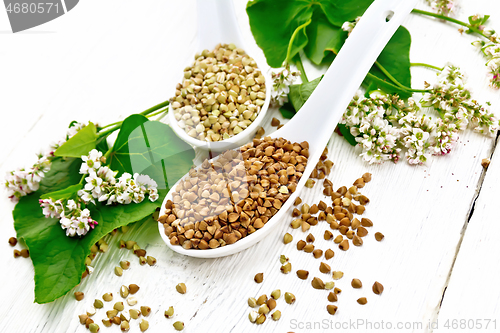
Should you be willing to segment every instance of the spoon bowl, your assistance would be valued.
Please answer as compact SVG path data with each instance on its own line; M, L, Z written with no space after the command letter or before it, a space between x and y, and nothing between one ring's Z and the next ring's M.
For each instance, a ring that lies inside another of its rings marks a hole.
M179 137L192 146L217 153L239 147L252 140L261 124L267 112L271 98L271 77L267 73L268 65L252 56L252 50L243 40L235 14L233 2L230 0L197 0L198 24L198 49L200 52L205 49L212 50L219 44L233 44L241 48L256 61L257 66L265 78L266 84L266 96L264 104L255 120L245 129L241 132L227 139L214 142L203 141L190 136L179 126L171 105L169 107L168 117L170 126ZM194 58L193 56L187 66L193 65Z
M343 46L321 81L299 112L283 127L270 135L273 138L284 138L293 142L307 141L309 145L309 156L307 165L297 185L296 189L283 204L276 214L260 229L255 232L244 237L232 244L212 249L185 249L179 245L171 245L169 238L165 235L163 224L159 223L159 231L167 246L176 252L193 257L206 258L222 257L239 252L255 244L274 230L305 184L319 159L331 135L344 111L369 70L384 47L404 19L413 8L416 0L377 0L369 7ZM164 199L162 208L172 197L174 186Z

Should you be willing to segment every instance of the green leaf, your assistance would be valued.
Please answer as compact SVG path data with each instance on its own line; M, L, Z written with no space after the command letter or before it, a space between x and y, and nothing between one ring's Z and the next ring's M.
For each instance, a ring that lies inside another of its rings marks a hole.
M310 96L321 80L323 76L321 76L309 82L300 84L292 85L290 87L290 91L288 96L290 101L294 108L294 109L298 111Z
M44 217L38 202L40 195L68 188L70 184L78 183L80 178L78 170L82 160L76 159L55 159L50 170L41 182L39 191L21 198L13 213L18 238L24 239L29 250L35 271L35 302L40 303L48 303L64 295L80 282L82 274L85 269L84 259L90 252L90 246L114 229L133 222L147 219L161 204L166 191L159 191L160 198L154 203L147 200L137 204L110 206L99 203L95 206L88 206L92 216L99 224L83 238L71 238L66 236L57 219Z
M157 182L159 188L163 188L168 189L184 175L187 173L192 166L192 161L195 155L194 151L192 147L176 136L169 126L157 121L144 121L143 116L133 115L126 119L123 124L110 156L110 164L112 169L122 172L147 174Z
M96 149L101 152L103 152L103 154L107 152L109 148L107 141L107 136L105 136L100 138L99 138L96 143Z
M381 53L377 60L380 66L374 65L370 71L374 75L380 80L373 80L370 78L365 79L365 83L369 85L372 83L379 88L387 93L392 93L404 94L400 96L406 98L411 96L411 93L404 93L405 90L400 87L384 73L381 69L382 66L388 73L402 85L408 88L411 88L411 83L410 62L409 55L411 42L411 38L410 34L406 28L400 26L390 40ZM383 81L390 83L390 85L384 84Z
M337 126L341 134L347 141L347 142L353 146L355 146L358 144L354 137L351 133L348 127L344 124L339 123Z
M248 2L246 11L249 17L251 30L255 38L257 43L264 51L268 64L272 67L280 67L287 56L288 47L293 34L299 27L311 20L313 9L309 1L274 0L257 0ZM295 53L299 50L299 46L303 44L305 35L301 32L297 31L297 39Z
M315 1L311 0L311 2L319 5L322 9L326 15L329 21L334 25L341 27L344 22L349 21L354 21L357 17L362 15L374 0L341 0L319 1Z
M372 91L380 89L385 92L391 94L397 94L403 99L411 97L412 93L407 90L405 90L396 86L390 82L385 81L373 75L368 75L366 79L365 78L365 83L367 87L365 96L366 94L367 98Z
M279 110L282 116L287 119L291 119L295 114L296 112L293 106L290 102L286 102L283 106L281 106Z
M314 12L313 20L314 24L310 24L307 28L306 31L309 41L304 49L304 53L314 64L319 65L322 63L325 57L330 52L337 54L347 37L347 32L338 27L332 25L323 13L319 11Z
M96 148L97 133L95 125L89 121L89 124L83 128L54 152L54 156L75 157L79 158L83 155L87 155L91 150Z
M64 189L44 194L39 197L42 199L46 199L50 198L54 200L64 199L68 199L74 196L83 186L82 184L75 184L77 185L72 185Z
M108 162L112 170L117 171L121 174L121 173L126 172L132 173L133 171L128 156L124 157L122 155L128 155L128 138L132 131L142 124L148 121L148 120L144 115L135 114L126 118L123 122L112 149L112 152L109 157Z
M89 207L92 216L99 224L83 238L71 238L66 236L57 219L52 218L48 219L43 216L42 211L38 204L38 195L31 195L21 198L14 211L15 226L19 237L24 239L30 252L30 257L33 262L35 273L35 302L42 304L51 302L67 293L75 286L80 283L82 274L85 270L85 257L90 254L91 246L113 230L122 226L139 220L150 219L150 215L162 204L162 198L166 195L166 191L160 191L160 199L153 203L146 200L138 204L108 206L101 204Z
M325 0L321 1L313 0L254 0L247 3L247 9L251 30L257 43L264 52L268 63L271 67L280 67L285 59L290 59L302 49L307 46L310 39L310 33L317 33L325 28L325 20L339 29L345 21L352 21L366 10L373 0ZM321 22L317 21L319 16L326 19ZM315 48L315 44L309 50L310 54ZM332 41L332 45L338 45L338 41ZM330 40L333 36L323 37ZM323 27L316 27L319 23Z

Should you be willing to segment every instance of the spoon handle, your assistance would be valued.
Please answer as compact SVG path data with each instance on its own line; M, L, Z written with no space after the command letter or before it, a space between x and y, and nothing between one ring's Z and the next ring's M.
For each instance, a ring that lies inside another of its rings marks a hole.
M200 52L205 49L211 50L219 43L233 43L239 47L241 42L239 28L232 0L197 0L197 8L198 40L198 49Z
M272 134L273 137L283 137L292 139L296 142L307 141L321 153L343 113L371 67L391 37L406 17L414 7L416 0L376 0L366 11L348 38L321 81L312 94L296 115L281 129Z

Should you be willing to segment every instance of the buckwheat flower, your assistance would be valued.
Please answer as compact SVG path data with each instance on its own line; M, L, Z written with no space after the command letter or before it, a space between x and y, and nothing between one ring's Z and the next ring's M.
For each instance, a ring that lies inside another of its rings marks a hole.
M96 172L94 170L90 170L89 172L89 176L85 178L86 183L84 187L85 191L91 192L93 197L94 198L98 198L98 197L101 192L101 185L103 181L100 177L98 177Z
M454 124L450 124L445 122L441 119L437 119L436 127L432 144L431 149L434 155L445 155L450 153L452 148L454 144L458 139L458 132Z
M487 62L488 69L490 70L489 74L490 78L490 85L494 88L499 89L500 87L500 54L499 52L498 56L491 59Z
M86 203L88 203L90 202L95 204L95 201L91 193L84 190L79 190L77 193L78 197Z
M137 186L144 190L151 188L155 188L157 187L157 183L147 175L144 175L136 173L134 175L134 179L136 183Z
M64 208L62 202L58 200L54 202L50 198L48 199L41 199L40 198L39 203L42 209L43 213L46 218L60 218L63 213L64 215Z
M300 72L296 71L291 71L289 64L285 64L285 66L281 68L271 70L271 76L273 83L271 94L271 104L275 106L281 106L288 101L289 86L294 83L296 79L300 76Z
M90 228L89 224L87 219L79 217L80 218L74 217L71 218L71 219L77 235L80 236L86 235Z
M72 237L76 236L77 232L76 227L77 229L77 226L71 218L63 217L62 217L59 222L63 230L65 230L66 234L66 236L71 237Z
M471 121L472 126L473 126L475 131L480 132L478 133L486 134L493 137L496 133L500 127L500 123L498 118L491 112L487 108L482 106L473 99L469 104L470 107L473 111L473 115Z
M449 16L454 9L456 5L455 6L454 0L426 0L426 1L433 10L437 13L445 16Z
M348 32L348 36L351 34L354 28L357 24L361 18L361 16L358 16L355 20L355 21L350 22L348 21L343 23L342 27L341 27L344 31Z
M133 202L135 203L139 203L143 201L145 197L144 192L140 191L133 193Z
M101 162L100 160L102 156L102 153L95 149L91 150L93 151L90 151L88 156L81 156L81 158L83 162L80 169L80 174L88 174L90 170L97 170L101 166Z
M117 173L116 171L112 171L109 167L105 166L102 166L98 169L97 174L99 178L100 178L105 182L111 185L113 185L117 182L116 181L115 177Z
M150 189L148 193L149 195L149 199L151 202L155 202L159 197L158 192L156 188L152 189Z
M87 125L78 122L74 122L69 128L67 131L67 136L68 140L76 134L83 128Z
M406 158L410 164L424 164L428 159L431 155L431 152L427 149L430 145L429 141L430 133L422 130L422 129L415 127L412 128L407 128L403 130L404 136L402 140L407 150L405 154Z
M133 195L134 194L127 191L125 192L124 192L118 196L117 197L117 202L121 204L129 204L133 201L132 200Z
M66 204L66 206L69 212L71 212L77 209L78 208L77 204L73 199L69 199Z

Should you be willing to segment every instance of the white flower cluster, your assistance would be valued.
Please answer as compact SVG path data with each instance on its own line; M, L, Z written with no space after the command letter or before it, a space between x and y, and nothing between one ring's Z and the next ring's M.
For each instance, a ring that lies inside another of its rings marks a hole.
M499 120L490 112L476 101L472 99L470 91L466 86L466 78L457 67L448 64L438 76L438 80L432 87L431 92L425 94L421 101L422 106L429 107L433 107L439 114L443 121L443 125L449 126L449 132L461 131L466 129L469 124L473 127L475 131L493 136L499 128Z
M437 13L445 16L449 16L452 13L456 6L455 4L455 0L426 0L426 1L431 8Z
M25 169L18 169L7 173L5 179L5 186L9 199L14 202L18 202L21 197L38 190L40 181L50 169L51 162L44 155L39 155L38 160L34 165L27 170Z
M25 168L15 170L7 173L5 179L5 186L7 193L7 195L11 201L17 203L20 197L27 195L39 189L39 183L45 175L45 173L49 171L51 166L50 157L53 156L55 150L67 140L77 133L77 132L86 125L79 123L74 123L69 129L65 140L60 141L56 144L51 145L49 153L45 154L42 153L38 155L38 159L36 163L26 170Z
M411 98L408 103L411 110L406 115L400 118L398 122L401 126L401 142L407 150L405 156L409 164L424 164L434 152L431 140L431 135L435 129L435 125L431 118L421 115L422 116L417 115L418 107Z
M79 236L83 236L87 234L89 230L94 228L99 223L90 217L90 212L87 208L81 209L80 204L71 199L63 201L59 200L54 201L51 199L39 199L40 205L46 218L55 218L60 219L61 227L66 231L66 235L70 237Z
M80 174L89 175L85 178L86 183L83 189L78 192L79 197L86 203L91 202L95 204L96 199L100 202L106 201L107 206L116 203L122 204L137 203L143 202L147 193L149 197L149 200L153 202L158 199L157 183L148 176L135 173L133 177L129 173L125 173L117 179L115 177L117 173L106 166L101 166L102 153L95 149L90 152L88 156L82 156L83 163L80 169Z
M401 149L397 147L399 135L399 131L390 123L386 117L386 107L387 103L386 96L378 94L373 94L369 99L360 99L360 96L356 96L351 102L343 116L340 122L350 127L350 131L363 151L360 156L366 161L370 163L381 163L388 160L398 161Z
M493 88L500 89L500 38L497 33L493 30L485 29L484 25L481 24L476 27L488 38L488 41L484 41L480 40L471 43L479 48L480 48L483 54L487 60L486 65L489 70L489 74L490 84ZM469 18L470 22L485 22L484 16L478 14Z
M406 102L397 96L385 95L379 92L372 93L369 98L361 99L358 95L353 99L344 114L340 122L348 126L362 150L361 156L369 163L379 163L389 160L397 162L400 156L401 147L406 148L405 157L409 164L424 164L431 155L447 155L458 138L458 132L466 129L469 124L477 132L488 134L493 136L499 128L499 122L497 118L471 98L470 91L465 88L465 78L458 68L453 66L447 66L440 74L437 81L429 92L425 94L420 103L425 107L431 107L439 114L440 118L427 117L420 112L420 108L411 97Z
M345 31L348 32L348 37L352 32L352 31L361 18L361 16L358 16L355 20L355 21L350 22L348 21L344 22L341 28Z
M102 153L94 149L86 156L82 156L82 162L79 173L85 175L89 175L85 179L86 183L83 189L77 191L78 199L76 202L72 199L66 200L61 200L43 199L39 200L44 215L48 218L56 218L60 219L61 227L66 231L66 235L71 237L78 236L83 236L87 234L89 230L94 228L98 223L90 217L90 211L86 208L82 209L82 206L91 203L95 205L97 201L101 202L106 201L107 206L116 203L123 204L138 203L143 202L147 193L151 202L155 201L159 198L156 182L146 175L140 175L136 173L133 177L129 174L125 173L117 179L115 177L117 173L106 166L102 166Z
M290 70L290 65L286 64L283 68L274 69L271 73L271 77L273 82L273 87L271 97L271 101L272 105L279 107L286 103L288 100L289 86L293 84L300 75L298 71L294 72Z

